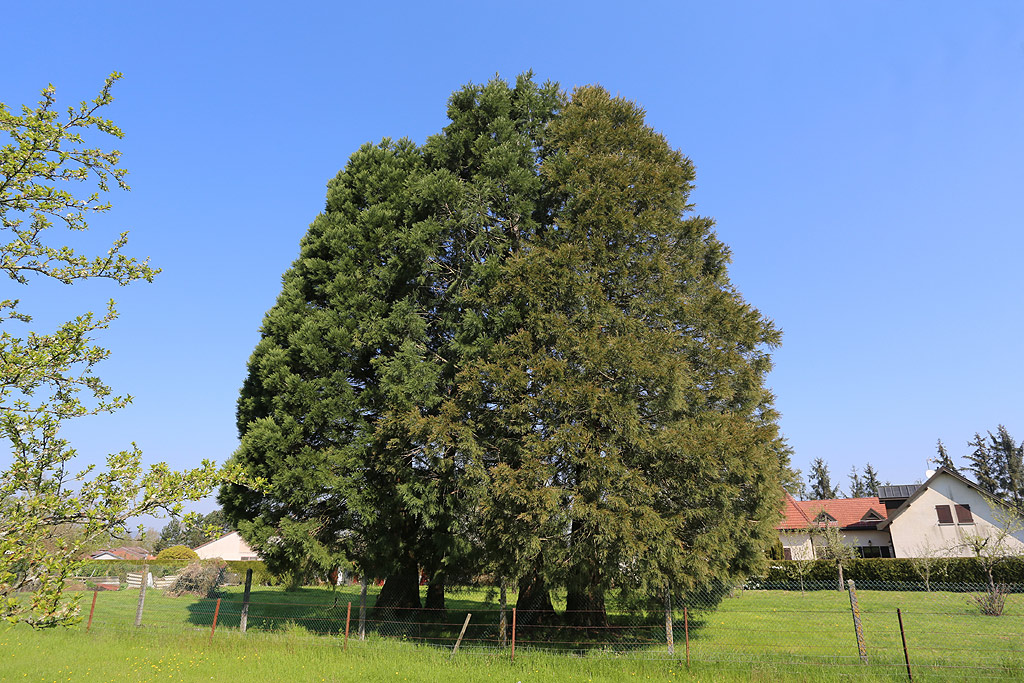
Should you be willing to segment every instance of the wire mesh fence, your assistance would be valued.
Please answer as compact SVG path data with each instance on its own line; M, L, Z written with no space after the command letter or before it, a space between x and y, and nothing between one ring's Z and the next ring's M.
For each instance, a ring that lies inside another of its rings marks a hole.
M376 605L379 589L371 586L363 599L360 586L307 587L289 593L278 587L252 587L247 601L241 586L223 588L212 598L174 597L154 588L85 592L82 604L84 629L196 629L209 632L210 638L249 637L255 633L321 637L325 645L386 647L402 641L472 653L514 657L539 651L598 657L664 658L697 667L742 668L770 665L793 671L821 666L857 674L864 667L920 678L969 679L1024 677L1024 585L925 584L863 581L839 591L837 581L767 584L752 581L742 586L722 586L675 595L668 608L664 595L647 601L621 601L609 593L603 609L567 611L565 591L553 590L544 606L524 605L512 590L503 609L497 589L485 586L448 588L443 609Z

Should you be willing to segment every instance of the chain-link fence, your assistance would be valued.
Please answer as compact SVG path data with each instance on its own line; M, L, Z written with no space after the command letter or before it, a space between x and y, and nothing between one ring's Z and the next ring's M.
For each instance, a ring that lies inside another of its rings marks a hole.
M443 608L377 606L378 588L371 585L364 595L359 585L308 587L289 592L277 587L253 586L247 595L241 586L221 588L215 598L174 597L145 583L148 588L86 591L82 603L84 628L202 629L213 638L238 637L256 632L322 636L324 644L385 646L398 640L475 653L512 655L539 650L598 656L673 659L691 666L748 669L764 664L794 672L824 666L856 673L859 667L950 678L1024 677L1024 585L990 585L859 582L839 591L837 581L758 582L659 596L645 602L621 602L610 592L596 609L568 610L565 590L550 590L542 604L525 605L510 589L503 609L499 592L493 587L447 588Z

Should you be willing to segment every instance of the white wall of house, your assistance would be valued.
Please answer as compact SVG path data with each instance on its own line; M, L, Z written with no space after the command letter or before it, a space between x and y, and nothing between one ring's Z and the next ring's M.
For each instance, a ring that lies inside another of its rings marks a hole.
M783 548L789 550L790 558L796 560L807 560L814 559L814 552L812 548L812 540L806 532L798 531L780 531L780 538ZM841 531L844 543L853 547L867 546L890 547L890 536L888 531L868 530ZM820 547L820 540L814 540L813 547Z
M864 529L865 530L847 531L842 532L845 542L853 547L870 546L889 548L891 545L891 539L888 530L884 530Z
M963 534L982 535L992 535L998 529L1000 524L984 497L978 491L947 475L942 473L905 509L893 518L889 526L896 557L901 558L921 556L926 549L942 555L964 557L974 555L962 546ZM955 504L969 505L974 524L959 524L955 512ZM939 524L936 509L937 505L948 505L953 512L953 524ZM1024 532L1018 532L1008 539L1008 544L1024 552Z
M809 536L806 532L788 531L780 531L780 539L784 549L789 549L789 558L795 560L807 560L814 559L811 542Z
M236 531L197 547L195 551L201 559L210 559L217 558L234 561L241 560L257 560L261 559L258 555Z

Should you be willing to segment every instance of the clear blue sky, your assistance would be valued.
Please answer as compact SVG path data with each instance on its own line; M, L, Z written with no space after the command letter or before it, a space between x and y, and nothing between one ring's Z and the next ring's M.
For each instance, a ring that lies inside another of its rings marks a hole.
M65 105L94 95L109 71L125 72L109 114L127 133L121 145L133 192L114 193L115 211L92 222L95 246L130 228L130 253L149 257L165 271L153 284L120 289L101 283L23 288L5 282L0 298L20 296L45 324L117 299L122 316L101 339L114 353L98 374L136 402L117 415L85 419L67 429L86 463L136 440L149 460L187 468L206 458L224 461L236 447L235 402L263 314L273 303L303 233L324 202L325 184L362 142L405 136L419 142L443 127L446 98L460 84L531 70L566 87L596 82L645 106L649 122L697 164L697 210L717 219L719 234L734 251L733 280L745 297L785 331L770 380L798 468L821 456L844 485L849 467L870 462L894 484L920 479L940 437L957 458L974 432L1005 426L1024 439L1024 367L1022 363L1024 268L1024 5L1018 2L700 3L546 3L393 3L372 10L369 3L154 3L10 2L4 10L0 100L10 105L36 101L39 89L52 82Z

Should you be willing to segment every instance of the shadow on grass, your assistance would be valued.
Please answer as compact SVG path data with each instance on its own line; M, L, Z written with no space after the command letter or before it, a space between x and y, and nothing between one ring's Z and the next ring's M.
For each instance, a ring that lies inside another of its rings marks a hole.
M461 647L497 649L511 642L511 607L506 611L506 639L501 639L499 610L493 603L483 602L478 595L456 593L446 599L447 610L389 608L374 610L376 594L367 594L365 634L451 648L457 639L468 614L472 614ZM359 626L359 588L345 586L337 589L305 588L285 593L276 588L254 588L251 593L246 630L264 632L307 632L318 636L344 636L347 618L351 638L357 637ZM625 652L665 646L664 615L608 614L607 626L581 627L572 625L565 613L558 613L543 625L517 625L517 647L578 652L593 651ZM243 600L240 591L223 594L217 616L217 629L239 629ZM197 627L211 627L216 609L216 599L197 599L187 606L189 623ZM690 620L691 639L702 624L698 621ZM677 639L682 637L682 623L676 627Z

